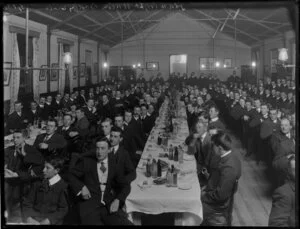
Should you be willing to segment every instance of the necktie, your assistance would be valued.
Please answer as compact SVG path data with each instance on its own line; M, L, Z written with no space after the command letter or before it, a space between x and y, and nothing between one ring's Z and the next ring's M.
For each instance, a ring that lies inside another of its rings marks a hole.
M49 140L49 136L47 135L46 135L43 142L45 142Z
M105 164L104 166L104 162L101 162L100 170L104 173L105 173L106 169Z
M115 152L115 149L113 147L112 149L112 154L116 153Z

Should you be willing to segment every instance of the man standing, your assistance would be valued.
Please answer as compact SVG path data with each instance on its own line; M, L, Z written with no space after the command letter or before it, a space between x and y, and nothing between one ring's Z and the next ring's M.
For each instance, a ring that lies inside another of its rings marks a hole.
M208 219L210 215L216 212L223 212L225 213L229 206L230 199L232 196L237 182L241 175L241 163L237 155L241 153L236 151L235 149L231 148L232 142L231 137L227 134L221 131L211 137L214 152L221 157L219 162L218 169L212 171L209 178L207 186L203 190L201 194L201 199L203 207L203 218Z

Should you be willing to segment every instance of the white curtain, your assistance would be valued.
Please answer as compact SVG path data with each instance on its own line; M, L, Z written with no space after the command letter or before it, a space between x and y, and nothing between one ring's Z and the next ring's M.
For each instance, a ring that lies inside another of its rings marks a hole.
M20 80L20 70L12 70L11 74L10 87L10 113L14 111L14 102L18 100L18 96ZM12 57L12 67L19 68L20 66L20 57L19 53L17 37L17 33L12 33Z
M69 80L70 90L70 94L73 90L73 57L71 53L71 58L72 60L70 64L69 65Z
M65 86L65 70L59 70L59 78L58 80L59 86L58 90L61 95L63 95ZM59 66L60 69L64 69L65 68L63 60L63 53L64 55L63 48L63 43L59 43L60 47L59 49L60 51L60 56L59 54L60 58L59 57L60 61Z
M39 78L40 70L33 70L33 92L34 100L38 102L39 100L39 94L40 96L39 87ZM39 39L35 37L32 39L33 43L33 68L38 68L39 48Z

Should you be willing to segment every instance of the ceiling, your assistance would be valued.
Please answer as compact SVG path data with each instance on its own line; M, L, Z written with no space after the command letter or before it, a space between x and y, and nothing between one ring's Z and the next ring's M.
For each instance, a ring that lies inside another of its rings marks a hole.
M140 9L132 8L128 10L120 9L108 9L107 4L100 7L78 7L78 4L58 5L55 7L43 4L32 4L28 6L29 10L29 19L33 21L47 25L50 31L61 30L77 35L82 39L90 39L112 47L142 31L158 23L170 15L176 12L182 13L191 19L209 25L218 32L224 33L230 36L247 45L251 46L269 38L280 35L287 31L292 30L295 25L294 21L295 15L286 8L281 6L257 7L256 8L242 5L227 5L223 7L219 5L213 8L213 4L208 5L194 4L176 9L147 9L147 5L152 3L139 3L146 5ZM6 5L4 12L26 18L25 6L19 4L17 8L16 5Z

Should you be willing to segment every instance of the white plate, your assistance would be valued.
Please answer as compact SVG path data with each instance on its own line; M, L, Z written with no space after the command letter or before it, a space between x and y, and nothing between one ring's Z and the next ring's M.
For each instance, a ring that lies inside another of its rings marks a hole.
M192 185L188 183L184 183L180 184L179 182L178 187L178 189L184 190L188 190L192 188Z

